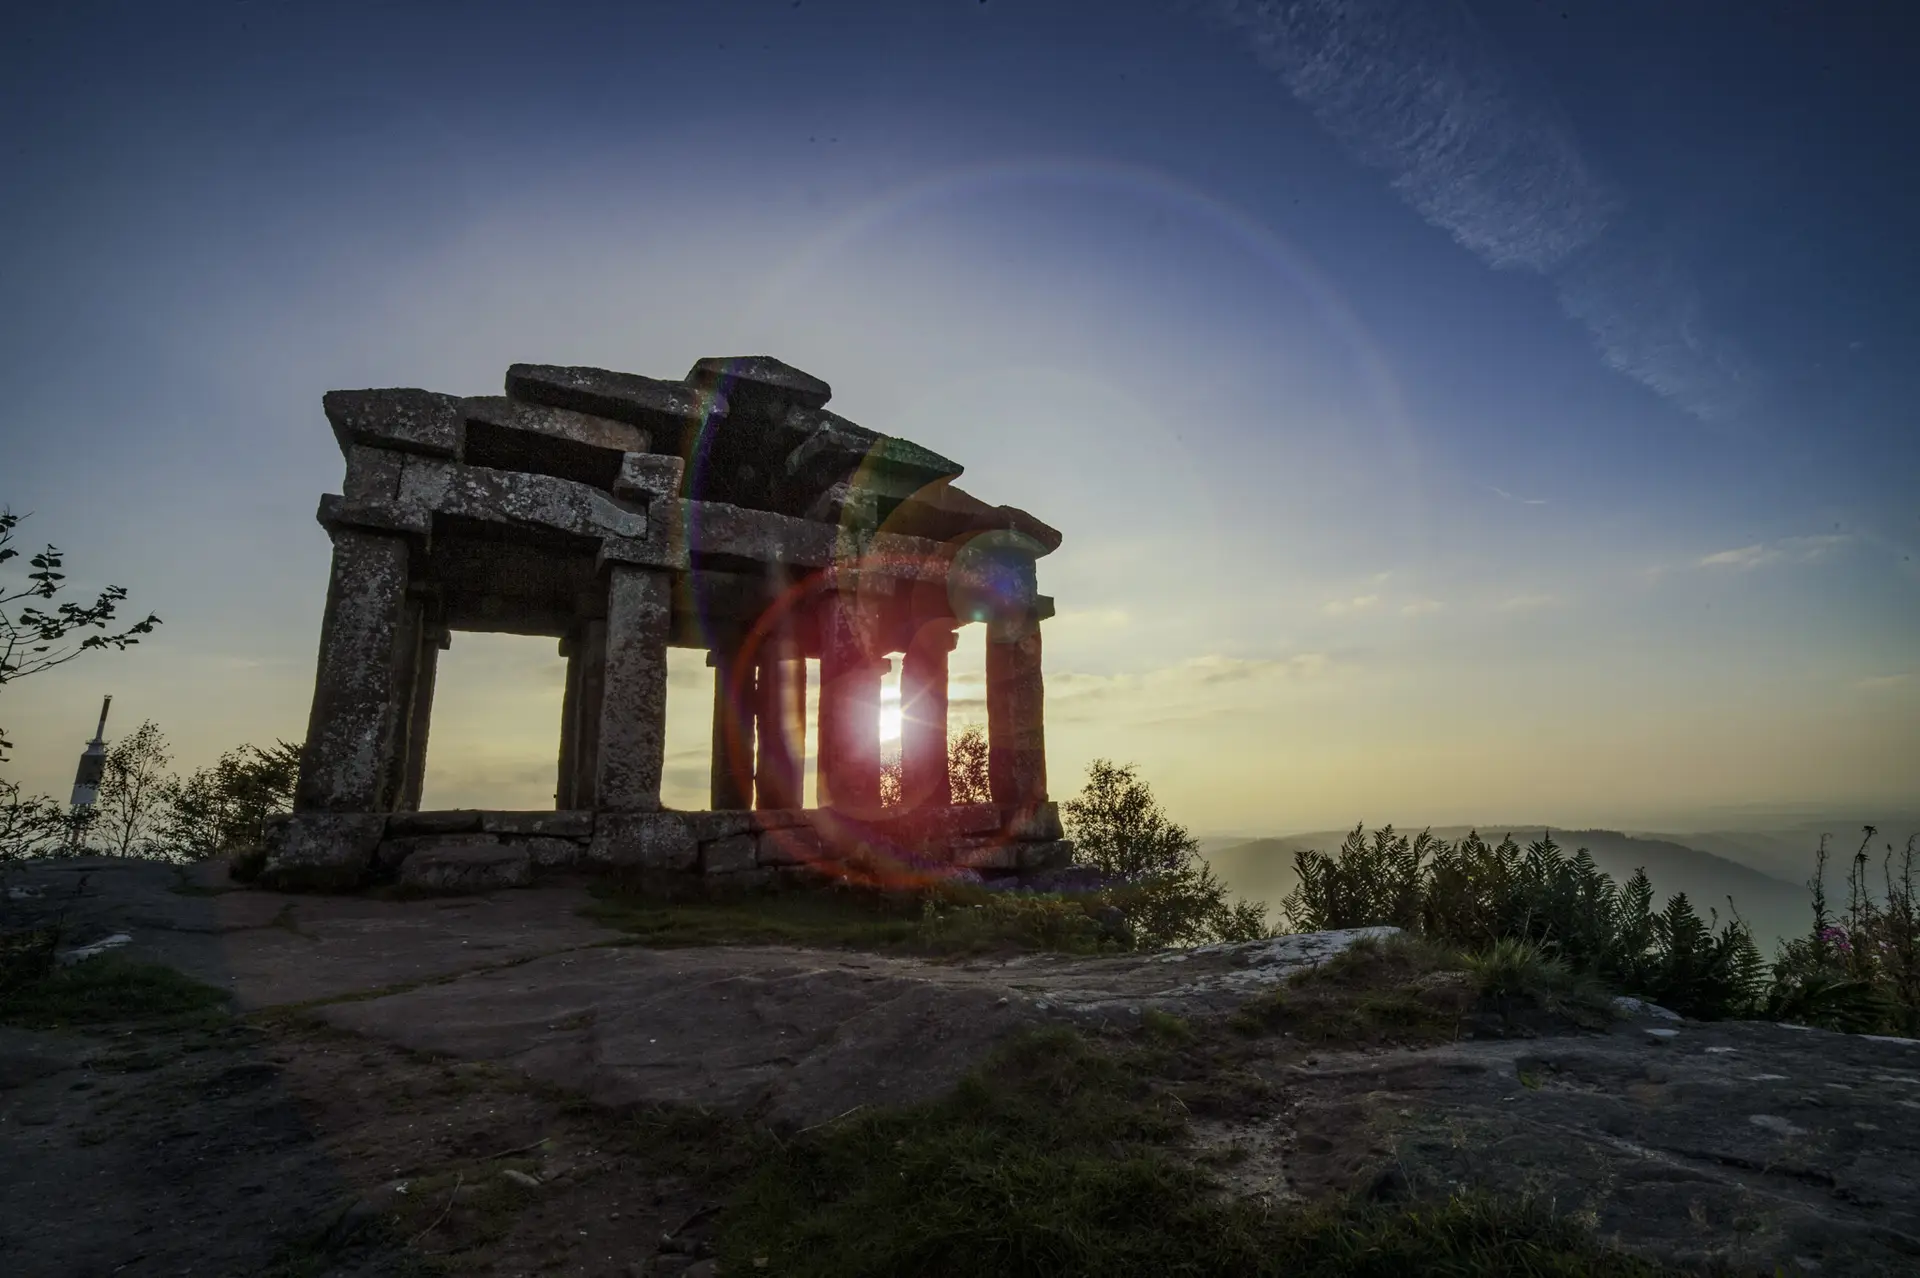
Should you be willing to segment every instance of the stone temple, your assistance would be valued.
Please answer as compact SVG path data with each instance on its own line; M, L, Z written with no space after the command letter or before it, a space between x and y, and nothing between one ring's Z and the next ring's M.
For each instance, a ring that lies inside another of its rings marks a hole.
M386 880L438 888L523 884L544 871L605 867L665 882L749 887L820 877L901 884L966 869L987 877L1024 875L1065 865L1071 854L1046 787L1040 624L1054 609L1037 588L1036 561L1059 546L1060 534L1024 511L983 502L954 484L962 466L906 440L878 434L826 410L828 384L770 357L704 358L679 382L584 367L513 365L502 397L464 398L409 388L329 392L323 405L347 464L342 494L323 496L318 514L334 545L312 707L294 813L269 825L262 879L279 887L342 891ZM553 636L567 660L553 811L419 811L438 657L456 630ZM713 672L711 810L668 811L661 801L669 646L703 648ZM954 803L948 775L948 663L960 625L986 626L989 802ZM902 727L899 785L882 787L881 679L900 660ZM814 730L818 807L802 807L808 727ZM806 723L808 659L818 661L818 723Z

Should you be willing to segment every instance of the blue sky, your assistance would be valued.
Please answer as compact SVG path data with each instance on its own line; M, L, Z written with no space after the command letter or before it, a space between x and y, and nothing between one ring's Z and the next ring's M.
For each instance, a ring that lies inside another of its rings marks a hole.
M342 467L318 407L325 389L385 384L495 394L509 362L587 363L676 377L699 355L769 352L830 380L839 412L964 461L973 491L1034 510L1068 537L1041 572L1062 613L1049 628L1050 759L1062 793L1096 753L1132 758L1189 825L1212 831L1514 818L1609 822L1716 803L1887 802L1909 796L1920 747L1920 454L1914 101L1887 6L1752 4L847 2L691 4L206 6L62 5L27 15L0 99L14 125L0 205L4 275L0 497L68 551L80 579L123 581L167 622L151 644L7 689L14 777L57 790L106 690L120 727L153 716L192 765L235 743L302 732L328 551L311 513ZM449 656L428 800L549 794L557 661L541 646L462 638ZM676 670L676 783L698 802L702 670Z

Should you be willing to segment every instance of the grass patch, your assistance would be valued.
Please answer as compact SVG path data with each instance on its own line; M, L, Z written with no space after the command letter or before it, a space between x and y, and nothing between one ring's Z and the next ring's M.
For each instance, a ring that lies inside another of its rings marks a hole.
M720 898L666 899L611 883L592 887L594 899L584 910L588 917L632 935L639 943L663 948L717 945L779 945L890 951L938 955L1044 950L1074 953L1116 952L1122 948L1084 902L1056 897L1005 894L959 886L908 892L842 888L794 890Z
M747 1165L718 1224L722 1271L847 1278L863 1275L1129 1275L1652 1274L1659 1270L1603 1250L1575 1224L1536 1207L1471 1196L1399 1208L1343 1202L1312 1209L1273 1209L1220 1196L1210 1173L1174 1151L1186 1124L1185 1110L1153 1076L1069 1030L1049 1029L1015 1039L942 1099L909 1108L857 1113L740 1156Z
M107 954L54 970L0 997L0 1023L31 1028L55 1028L137 1020L176 1019L207 1016L224 1011L228 995L165 966Z
M1515 939L1502 939L1486 950L1466 957L1465 967L1486 1004L1508 1021L1523 1020L1530 1011L1564 1015L1586 1026L1597 1027L1611 1020L1611 995L1603 984L1529 942Z
M1416 939L1397 937L1384 940L1363 939L1327 962L1293 975L1284 986L1250 1001L1228 1018L1228 1027L1247 1037L1286 1035L1304 1043L1361 1047L1387 1043L1414 1044L1449 1041L1460 1036L1478 1001L1459 956Z

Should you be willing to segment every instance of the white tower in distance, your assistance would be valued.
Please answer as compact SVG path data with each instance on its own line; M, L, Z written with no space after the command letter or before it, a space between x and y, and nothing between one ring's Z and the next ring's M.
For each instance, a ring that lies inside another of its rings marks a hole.
M110 694L104 698L95 738L87 744L80 758L71 797L71 806L76 809L90 809L96 801L106 762L107 747L104 738L104 728L111 700Z

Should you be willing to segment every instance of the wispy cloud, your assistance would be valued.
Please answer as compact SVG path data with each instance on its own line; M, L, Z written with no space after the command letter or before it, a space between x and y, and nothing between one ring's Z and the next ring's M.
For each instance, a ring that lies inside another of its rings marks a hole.
M1446 606L1442 601L1430 598L1422 598L1405 603L1400 610L1404 616L1416 616L1430 614L1441 610Z
M1258 704L1264 696L1324 682L1339 671L1341 665L1327 652L1309 652L1271 658L1242 658L1211 654L1152 670L1103 675L1066 671L1048 676L1049 719L1072 720L1105 720L1117 714L1139 723L1172 713L1188 718L1237 713Z
M1913 675L1907 672L1859 679L1852 685L1857 690L1869 692L1888 692L1907 686L1913 682Z
M1588 162L1550 101L1522 90L1463 5L1356 0L1211 0L1212 12L1249 42L1257 56L1357 159L1387 174L1392 189L1424 218L1495 268L1530 270L1555 280L1564 312L1588 327L1606 363L1706 421L1723 420L1743 408L1758 381L1748 360L1728 341L1707 329L1700 292L1660 235L1627 217L1627 198Z
M1786 538L1770 542L1762 542L1708 554L1694 561L1694 567L1708 569L1727 568L1741 571L1782 564L1806 564L1820 561L1852 540L1848 535L1837 534Z
M1376 593L1344 599L1326 601L1320 607L1320 611L1324 614L1331 616L1347 615L1370 610L1379 604L1381 598Z
M1524 505L1543 505L1548 504L1547 499L1521 498L1497 486L1488 485L1489 489L1499 496L1511 502Z

